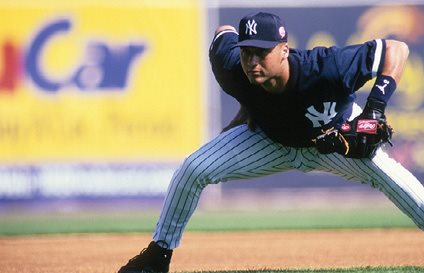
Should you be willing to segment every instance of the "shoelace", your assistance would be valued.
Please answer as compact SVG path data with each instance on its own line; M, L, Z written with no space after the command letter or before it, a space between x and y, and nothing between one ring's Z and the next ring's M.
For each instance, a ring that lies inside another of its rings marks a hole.
M144 248L140 253L129 260L129 262L131 262L135 260L147 250L147 248Z

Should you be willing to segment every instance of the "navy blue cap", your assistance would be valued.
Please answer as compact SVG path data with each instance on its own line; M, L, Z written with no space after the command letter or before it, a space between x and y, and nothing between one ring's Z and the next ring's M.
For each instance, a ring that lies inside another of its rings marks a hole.
M249 14L240 20L239 27L239 41L236 45L236 47L248 46L252 47L265 48L273 48L279 43L283 42L287 42L287 38L288 34L286 30L284 22L280 18L279 16L269 13L260 12Z

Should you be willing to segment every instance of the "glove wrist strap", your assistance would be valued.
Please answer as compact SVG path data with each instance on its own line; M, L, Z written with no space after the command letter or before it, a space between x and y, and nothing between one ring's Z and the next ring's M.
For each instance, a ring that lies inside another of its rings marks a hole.
M374 110L379 112L382 114L384 114L386 103L377 99L373 98L374 97L369 97L367 100L366 106L365 107L364 112L369 112Z

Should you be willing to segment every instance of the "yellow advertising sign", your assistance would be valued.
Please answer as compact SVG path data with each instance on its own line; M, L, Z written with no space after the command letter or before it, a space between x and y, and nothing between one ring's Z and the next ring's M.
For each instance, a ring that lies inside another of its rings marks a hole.
M195 1L183 1L184 5L165 5L176 1L162 1L157 5L141 1L128 5L106 5L99 2L72 4L37 1L37 5L13 4L0 4L0 15L3 22L0 26L0 162L15 163L54 161L131 160L158 160L179 159L200 146L205 128L202 104L202 77L200 52L201 36L200 10Z

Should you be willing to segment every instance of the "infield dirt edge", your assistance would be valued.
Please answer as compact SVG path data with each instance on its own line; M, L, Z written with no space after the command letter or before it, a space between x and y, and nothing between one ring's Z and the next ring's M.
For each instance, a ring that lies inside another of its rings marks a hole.
M179 248L175 250L171 266L171 272L215 271L229 270L293 269L344 268L373 266L424 266L424 253L422 249L424 242L424 235L419 229L367 229L365 230L325 230L285 231L233 232L189 232L185 234ZM53 273L77 272L82 273L115 272L129 259L140 252L151 240L151 234L133 234L83 234L0 237L0 272L16 273L37 272Z

